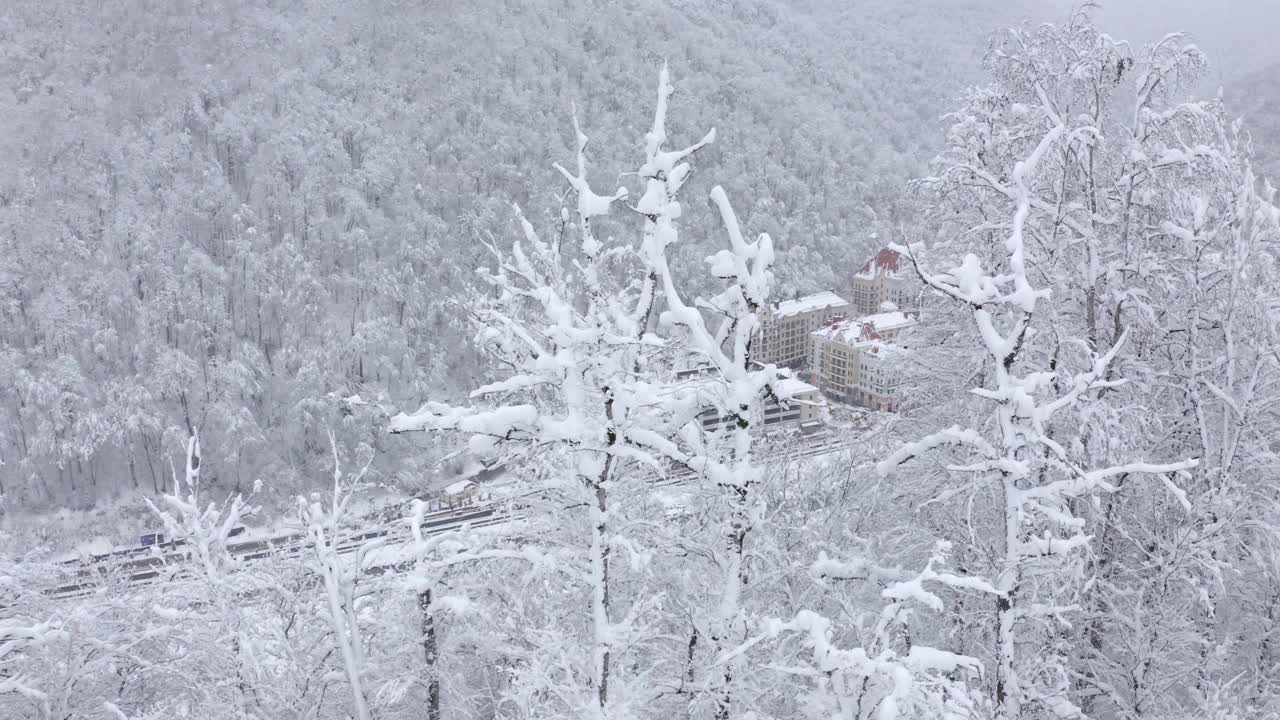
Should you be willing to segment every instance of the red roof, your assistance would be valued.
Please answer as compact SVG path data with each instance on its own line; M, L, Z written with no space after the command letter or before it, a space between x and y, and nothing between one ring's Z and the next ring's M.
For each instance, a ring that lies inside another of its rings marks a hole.
M883 271L896 272L899 270L900 254L892 249L886 248L882 248L873 259L864 264L860 272L863 273L874 273Z

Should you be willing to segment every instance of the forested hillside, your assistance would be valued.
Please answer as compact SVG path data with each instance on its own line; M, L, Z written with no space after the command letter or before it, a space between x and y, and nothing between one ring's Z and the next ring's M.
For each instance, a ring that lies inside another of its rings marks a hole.
M995 28L970 51L958 40L983 13L954 4L925 7L743 4L450 7L156 3L25 6L5 18L7 147L22 163L3 169L3 475L7 524L0 527L0 718L47 720L1276 720L1280 703L1280 194L1264 175L1267 126L1252 135L1231 98L1202 94L1210 59L1182 33L1133 46L1099 29L1090 6L1057 21ZM80 513L56 539L36 508L71 503L107 505L117 502L144 514L152 533L127 546L58 557L56 547L104 530ZM813 365L769 360L782 331L811 343ZM474 459L468 479L426 492L422 486L446 459ZM851 282L859 310L828 293L778 307L798 290ZM962 83L974 56L982 56L977 82Z
M360 455L375 454L375 477L417 483L433 455L386 442L371 424L343 414L337 399L357 393L402 407L453 393L480 372L460 298L482 258L481 240L510 241L516 202L543 228L556 224L560 205L550 163L567 152L569 109L576 104L600 167L617 168L635 150L636 118L631 112L663 58L679 69L677 120L722 128L725 144L708 149L691 186L703 198L708 174L719 178L741 204L744 224L778 239L780 292L839 287L869 248L880 218L903 217L897 202L904 179L923 170L936 145L946 101L978 73L986 32L1015 8L982 2L713 2L676 0L640 5L546 1L457 3L14 0L0 19L0 146L7 161L0 171L0 491L10 506L84 505L131 488L161 488L189 430L198 426L210 449L205 481L233 490L261 480L285 495L322 477L327 425ZM693 244L676 252L694 261L708 248ZM602 182L635 186L635 177L601 177Z
M1226 100L1235 113L1242 118L1253 139L1256 162L1261 172L1272 178L1280 177L1280 63L1248 75L1228 85L1224 90Z

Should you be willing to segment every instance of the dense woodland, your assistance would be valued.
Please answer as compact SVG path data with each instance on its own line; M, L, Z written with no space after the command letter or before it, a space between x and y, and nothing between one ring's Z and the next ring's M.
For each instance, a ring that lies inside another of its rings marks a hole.
M730 718L1224 720L1280 717L1280 227L1263 126L1255 139L1230 93L1201 95L1209 60L1181 34L1134 47L1098 30L1087 7L1049 24L1028 23L959 41L984 16L977 3L835 11L824 4L688 3L647 11L512 3L482 20L461 10L159 3L147 14L101 4L55 13L28 2L4 21L11 150L23 161L3 171L3 513L71 505L129 501L185 548L158 583L136 584L104 563L99 583L66 600L47 595L74 573L14 518L0 536L0 717L58 719ZM906 379L900 412L829 418L851 441L840 453L788 459L785 439L756 432L766 403L787 401L783 372L751 361L759 310L800 290L834 287L880 245L896 247L918 282L919 326L895 365ZM386 522L397 531L372 542L359 505L374 489L418 495L453 454L502 464L485 497L506 522L425 533L421 500ZM243 563L227 552L236 526L279 523L298 531L298 549ZM871 37L898 22L950 28L958 42L878 55ZM707 429L677 372L704 367L725 425ZM773 41L777 27L825 44ZM982 69L969 85L962 58Z
M634 151L639 126L634 108L650 95L646 83L663 58L679 69L680 121L721 128L730 145L709 147L692 188L703 199L712 176L740 199L744 221L779 238L781 293L837 287L873 245L879 217L894 217L904 181L920 173L937 146L947 100L977 75L982 39L995 22L978 1L905 7L895 1L845 9L764 1L659 3L643 10L613 3L483 2L468 6L371 2L66 2L16 0L0 20L4 170L0 172L0 320L4 345L0 363L0 491L10 506L45 509L162 488L193 426L208 440L207 478L223 490L245 489L260 479L284 498L324 476L326 427L337 427L345 445L375 454L374 479L413 487L430 468L430 452L382 442L377 428L344 418L336 400L356 393L409 409L428 397L457 392L480 375L464 307L483 241L506 241L518 230L511 203L519 203L539 224L557 220L562 202L551 164L572 150L566 120L573 106L595 129L592 154L610 174ZM684 280L711 246L701 240L677 251ZM699 238L710 237L714 224L700 211L690 218Z

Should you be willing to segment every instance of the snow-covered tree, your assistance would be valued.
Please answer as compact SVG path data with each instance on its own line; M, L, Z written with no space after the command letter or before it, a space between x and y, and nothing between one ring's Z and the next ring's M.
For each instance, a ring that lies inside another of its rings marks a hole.
M1127 379L1127 383L1083 393L1077 411L1049 420L1044 428L1083 468L1121 466L1137 458L1199 457L1201 463L1176 482L1178 492L1162 492L1141 473L1123 473L1110 482L1115 491L1073 499L1070 513L1093 540L1075 578L1078 619L1054 641L1070 648L1064 667L1069 696L1087 714L1117 712L1133 718L1159 713L1203 712L1224 681L1248 670L1221 661L1234 641L1216 616L1219 602L1235 595L1224 582L1238 573L1265 578L1252 567L1258 555L1237 548L1262 542L1275 475L1265 470L1271 450L1246 439L1271 424L1273 324L1265 319L1274 303L1274 212L1266 186L1250 171L1248 136L1227 119L1221 102L1188 99L1206 64L1202 52L1174 33L1145 48L1133 48L1097 30L1086 7L1064 23L996 32L986 60L993 83L966 92L932 176L918 183L938 240L930 243L929 266L970 253L983 268L1007 265L1010 218L1021 218L1025 274L1031 286L1049 292L1018 351L1019 362L1054 373L1045 389L1047 398L1071 393L1070 377L1090 374L1099 357L1112 356L1100 380ZM983 334L952 332L970 306L947 300L929 306L917 395L930 403L912 422L969 426L984 400L956 393L973 382L991 384L994 372ZM990 552L970 542L968 507L931 503L925 515L956 543L957 562L965 566ZM1057 127L1062 135L1039 153L1038 170L1015 179L1013 170ZM957 490L940 478L934 491L954 499Z
M49 692L41 688L42 683L39 678L29 676L33 663L29 663L27 655L31 650L45 645L52 640L66 637L54 620L35 620L19 613L0 620L0 707L16 708L26 706L47 717L51 716Z
M1033 206L1041 203L1032 190L1046 155L1061 144L1092 136L1090 127L1071 132L1059 121L1049 123L1029 154L1004 173L1015 211L1005 227L1004 257L997 267L986 267L975 253L967 253L960 265L946 272L921 263L915 248L900 248L912 257L923 283L967 307L985 349L987 385L970 391L993 405L992 416L971 427L953 426L906 445L879 465L880 473L892 472L898 465L942 447L959 447L959 457L946 462L947 472L973 483L982 498L986 523L971 529L986 549L995 607L995 628L989 651L994 667L991 700L997 718L1020 718L1042 714L1062 717L1078 712L1069 696L1073 678L1065 649L1057 640L1075 609L1073 590L1064 584L1079 576L1078 566L1090 539L1072 506L1076 501L1114 491L1113 479L1134 474L1155 474L1171 485L1168 475L1196 467L1194 458L1155 465L1140 459L1101 468L1090 468L1078 450L1053 438L1054 416L1065 410L1079 412L1080 399L1120 385L1124 381L1111 378L1110 367L1124 344L1123 333L1106 353L1095 353L1090 370L1070 376L1022 357L1034 340L1037 305L1050 299L1048 289L1034 287L1029 277L1027 227ZM1046 109L1045 120L1057 117Z
M585 137L574 122L578 151L576 173L558 167L577 199L578 247L572 252L562 233L549 243L522 217L523 238L507 253L490 246L499 269L481 273L497 290L478 310L479 339L509 374L472 392L472 407L429 402L416 413L392 418L393 432L450 431L467 434L472 452L502 457L510 477L508 512L521 519L510 530L526 557L515 556L522 588L539 577L546 591L535 597L497 590L518 627L507 629L515 655L530 657L509 692L528 716L568 712L615 717L641 716L682 701L700 715L725 718L760 712L793 712L813 697L840 697L832 709L847 717L894 717L947 695L939 687L951 688L950 707L964 707L963 686L941 677L973 662L947 653L910 652L886 641L906 613L891 589L876 653L835 651L829 620L813 612L768 604L777 597L764 588L753 602L752 561L765 508L763 458L753 452L768 402L789 402L783 372L753 362L750 344L772 283L773 248L768 235L747 240L722 188L710 192L729 241L707 261L721 290L688 303L668 258L678 242L683 208L678 195L691 173L688 158L715 138L713 132L689 147L668 151L667 107L674 88L664 67L659 78L657 105L637 175L643 184L632 210L643 220L636 247L599 241L594 230L625 190L601 197L586 182ZM818 678L839 674L838 689L801 680L802 696L772 688L780 674L769 666L774 652L799 653ZM535 632L566 597L585 596L565 631ZM672 484L686 502L683 517L653 516L658 486ZM568 659L564 668L538 663L546 655ZM701 421L707 412L719 419L711 429ZM674 585L655 595L660 577ZM491 548L470 557L501 557ZM619 550L631 563L616 563Z
M367 463L349 482L344 479L336 438L331 433L330 443L332 454L332 488L327 501L318 494L298 498L298 517L305 531L311 566L320 579L324 608L319 614L328 625L332 645L348 689L351 711L358 720L372 720L373 714L368 690L369 676L367 641L360 605L369 592L361 577L365 555L379 546L379 541L362 542L351 538L351 503L368 468Z
M520 218L525 238L507 253L490 246L497 263L497 272L481 271L498 293L475 312L482 329L477 340L512 373L506 379L477 388L470 396L486 404L461 409L433 402L412 415L392 418L392 431L455 430L470 434L472 452L485 456L500 451L508 463L518 459L543 478L520 490L537 497L525 504L541 510L563 502L570 510L552 514L587 532L581 539L563 541L579 550L566 579L590 593L585 622L588 666L582 669L582 684L563 699L573 707L594 707L596 713L625 716L628 692L615 671L615 649L633 640L627 622L638 608L617 608L609 593L615 582L611 576L615 548L627 549L631 541L615 534L620 515L609 499L623 484L644 478L626 466L656 461L627 437L632 424L645 421L651 373L645 357L661 350L663 344L648 332L656 292L654 275L642 270L634 282L616 281L611 267L636 260L625 248L606 248L593 232L593 220L608 213L612 203L626 195L625 189L606 197L594 193L587 182L586 140L575 115L576 174L556 165L577 198L576 228L581 239L574 253L564 245L567 220L554 240L545 243L528 220ZM710 140L671 156L673 164ZM672 180L676 190L682 179Z

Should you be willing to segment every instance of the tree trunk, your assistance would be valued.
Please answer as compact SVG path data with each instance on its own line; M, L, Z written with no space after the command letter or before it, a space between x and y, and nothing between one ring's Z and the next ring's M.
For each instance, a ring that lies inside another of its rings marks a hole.
M1005 593L995 601L997 631L996 646L995 715L998 720L1017 720L1021 714L1021 693L1015 669L1015 623L1018 611L1015 602L1019 581L1018 543L1020 526L1020 508L1015 500L1017 489L1012 478L1006 475L1002 478L1005 504L1004 523L1005 535L1003 539L1005 559L997 587Z
M604 718L607 704L610 667L609 634L609 569L610 551L607 534L607 491L601 482L594 485L595 503L592 514L591 569L593 587L592 606L593 627L595 631L593 657L598 706Z
M432 591L428 589L418 593L418 605L421 623L423 655L428 675L427 682L427 711L424 720L440 720L440 694L439 671L437 666L438 648L434 617L431 611L431 605L433 601Z

